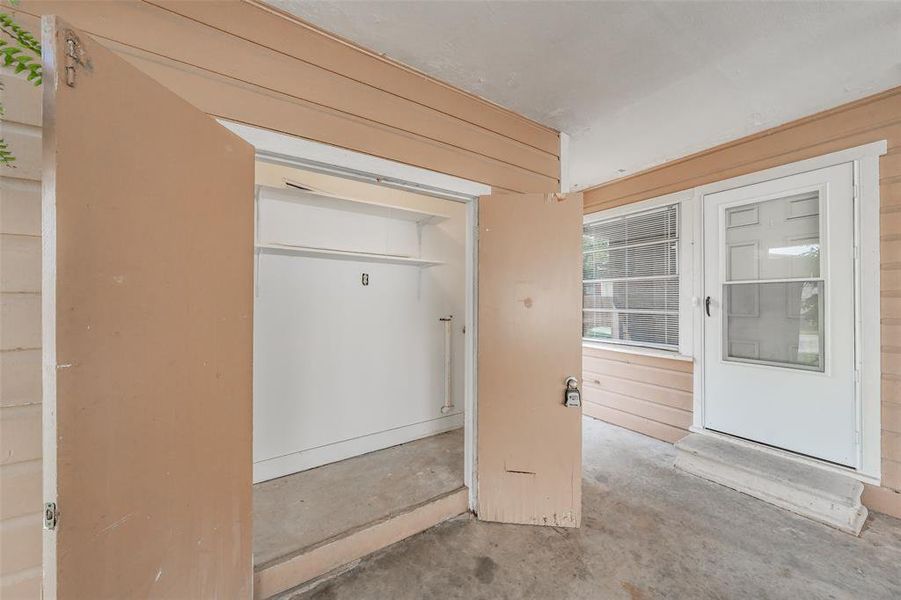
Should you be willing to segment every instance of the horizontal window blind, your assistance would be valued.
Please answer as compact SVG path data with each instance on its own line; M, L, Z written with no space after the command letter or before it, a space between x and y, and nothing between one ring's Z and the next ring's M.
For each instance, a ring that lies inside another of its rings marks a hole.
M678 204L587 223L583 226L583 337L592 340L678 350L679 326L679 254L678 250L679 228Z

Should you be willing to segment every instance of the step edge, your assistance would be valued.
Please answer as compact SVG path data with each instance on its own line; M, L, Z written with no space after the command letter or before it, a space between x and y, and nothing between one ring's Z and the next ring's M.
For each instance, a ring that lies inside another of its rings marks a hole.
M271 560L254 568L254 588L253 597L257 600L268 599L314 579L334 569L371 555L400 541L467 512L468 508L468 488L463 486L392 514L307 547L303 550ZM396 529L386 534L384 527L395 521ZM360 537L356 544L361 547L351 549L345 544L352 543L354 537ZM375 539L383 536L380 542Z
M826 498L811 494L807 495L817 501L816 505L803 504L789 500L783 496L770 493L726 474L710 472L698 464L698 457L693 455L677 455L674 467L686 473L734 490L817 522L824 524L853 535L858 535L868 515L868 510L861 502L857 505L831 502ZM712 462L701 458L699 462L706 463ZM727 463L715 463L715 464L730 467ZM731 469L735 472L745 473L741 470Z
M849 475L820 470L813 466L803 464L784 457L775 456L756 449L733 445L750 454L755 453L763 457L767 463L776 463L783 462L788 465L805 467L822 480L837 482L837 486L847 486L849 494L830 491L800 483L782 473L775 473L766 469L758 468L754 464L738 463L724 460L709 448L699 449L695 446L687 444L680 445L682 440L676 444L677 452L693 455L732 468L738 468L750 474L758 473L766 474L774 479L791 485L795 487L802 487L820 497L842 501L846 498L851 498L852 505L858 504L864 489L863 483ZM728 447L729 442L714 441Z

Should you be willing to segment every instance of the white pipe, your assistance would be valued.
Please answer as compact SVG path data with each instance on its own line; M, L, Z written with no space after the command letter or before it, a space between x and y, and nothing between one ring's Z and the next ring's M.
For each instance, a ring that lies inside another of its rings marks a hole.
M445 345L444 349L445 355L445 381L444 402L440 413L447 414L453 409L452 384L452 322L453 316L439 318L444 322L445 330Z

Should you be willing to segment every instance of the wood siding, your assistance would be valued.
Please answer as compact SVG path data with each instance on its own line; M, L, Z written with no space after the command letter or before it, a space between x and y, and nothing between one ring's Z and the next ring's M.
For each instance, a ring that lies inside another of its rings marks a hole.
M20 9L33 17L53 13L92 35L169 88L211 115L294 135L473 180L509 191L556 191L559 187L559 134L532 121L351 44L278 11L252 1L177 2L132 0L116 2L34 0L21 2Z
M551 191L559 188L559 133L339 39L270 8L251 2L130 2L22 2L13 13L19 22L37 34L40 15L53 13L96 35L100 41L211 115L319 141L482 182L502 191ZM0 183L2 214L0 221L0 344L0 457L0 546L9 549L0 556L0 598L39 598L41 581L41 381L40 317L41 191L40 90L5 74L3 135L17 155L16 169L3 168Z
M901 345L898 341L901 337L901 87L894 89L695 154L628 177L606 183L585 191L585 212L590 213L730 178L880 140L887 140L888 152L880 161L881 229L882 415L882 488L868 487L867 497L877 502L880 510L901 515L901 495L890 492L901 491L901 449L898 442L901 431ZM649 419L651 412L635 409L641 418ZM667 440L667 435L648 434Z
M590 416L672 443L687 434L692 418L692 365L690 361L670 359L583 346L583 413Z
M42 445L41 366L41 196L40 171L41 143L41 90L19 78L0 72L0 80L5 86L2 96L5 112L2 123L2 133L16 157L15 168L0 166L0 548L0 598L35 599L40 598L42 549L42 478L41 467Z

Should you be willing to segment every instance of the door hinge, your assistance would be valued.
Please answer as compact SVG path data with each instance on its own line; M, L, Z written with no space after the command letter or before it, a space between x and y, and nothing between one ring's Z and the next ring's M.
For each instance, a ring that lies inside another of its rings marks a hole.
M76 79L76 66L85 66L84 51L79 39L74 31L67 30L65 34L65 75L66 85L70 87L75 87Z
M46 530L55 530L57 526L59 515L56 503L52 502L44 503L43 520L43 528Z

